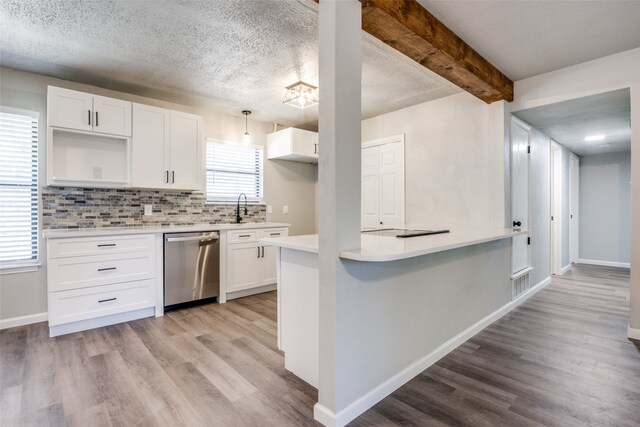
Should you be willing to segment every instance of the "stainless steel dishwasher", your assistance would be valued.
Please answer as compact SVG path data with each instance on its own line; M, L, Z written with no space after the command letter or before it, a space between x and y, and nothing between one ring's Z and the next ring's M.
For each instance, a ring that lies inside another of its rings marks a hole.
M219 232L180 233L164 234L164 307L170 309L189 305L199 302L212 301L219 296L220 282L220 249Z

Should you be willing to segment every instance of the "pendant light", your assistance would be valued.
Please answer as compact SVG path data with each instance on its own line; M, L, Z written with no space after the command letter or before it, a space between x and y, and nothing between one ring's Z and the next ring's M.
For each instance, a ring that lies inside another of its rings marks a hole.
M249 110L243 110L242 113L245 117L245 132L243 136L243 141L246 143L250 143L251 139L250 135L248 131L248 117L251 113L251 111Z

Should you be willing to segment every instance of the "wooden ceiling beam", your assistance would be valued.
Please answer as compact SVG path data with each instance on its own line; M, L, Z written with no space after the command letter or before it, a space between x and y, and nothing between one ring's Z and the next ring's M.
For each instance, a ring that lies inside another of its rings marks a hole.
M442 23L415 0L360 0L362 4L362 24L363 30L480 99L488 103L501 100L512 102L514 94L513 82Z

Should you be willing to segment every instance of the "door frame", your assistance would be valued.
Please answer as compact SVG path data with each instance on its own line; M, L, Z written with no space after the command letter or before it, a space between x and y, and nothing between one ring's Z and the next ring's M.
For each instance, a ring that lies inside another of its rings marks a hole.
M562 150L559 144L551 139L550 160L550 171L551 175L550 184L550 213L551 225L550 229L551 235L550 259L551 275L562 275L562 250L562 156Z
M579 260L579 222L580 218L579 211L579 173L580 161L578 156L574 153L570 153L569 192L569 196L570 208L569 212L570 216L569 221L569 246L570 252L569 259L570 263L577 263Z

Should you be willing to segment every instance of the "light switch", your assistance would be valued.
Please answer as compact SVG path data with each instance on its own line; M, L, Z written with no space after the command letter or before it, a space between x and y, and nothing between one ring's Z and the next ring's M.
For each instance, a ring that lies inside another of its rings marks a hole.
M283 207L283 214L288 214L288 207L289 206L285 205Z
M267 205L267 213L269 214L273 213L273 207L271 205Z
M153 208L151 204L148 204L144 205L144 215L147 216L152 215L153 211Z

